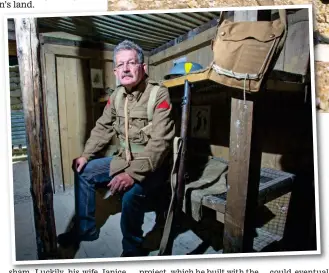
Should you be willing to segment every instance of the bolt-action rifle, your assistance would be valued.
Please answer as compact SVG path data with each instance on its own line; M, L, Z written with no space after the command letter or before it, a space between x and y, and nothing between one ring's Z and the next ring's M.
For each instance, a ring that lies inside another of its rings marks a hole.
M170 255L172 250L168 249L172 242L172 234L181 213L184 200L185 192L185 186L187 178L186 166L187 156L187 142L189 126L191 102L191 96L190 83L185 79L184 90L184 95L182 101L182 109L181 128L180 137L176 137L174 141L174 161L173 168L171 174L171 182L172 196L165 225L158 255Z

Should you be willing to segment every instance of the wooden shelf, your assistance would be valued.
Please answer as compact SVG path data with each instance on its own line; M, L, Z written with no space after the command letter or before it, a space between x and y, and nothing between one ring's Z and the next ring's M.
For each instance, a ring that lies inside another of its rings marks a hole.
M267 89L275 91L304 91L305 77L301 75L280 71L274 70L269 76L267 83ZM162 84L169 88L173 88L183 86L185 81L186 80L197 85L199 84L203 87L210 86L216 84L220 87L227 87L216 82L211 79L211 73L208 68L206 69L200 70L186 75L171 79L162 81Z

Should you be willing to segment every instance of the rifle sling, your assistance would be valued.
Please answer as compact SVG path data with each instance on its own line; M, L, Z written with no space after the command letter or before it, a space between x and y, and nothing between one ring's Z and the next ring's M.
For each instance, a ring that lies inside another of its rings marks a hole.
M160 256L164 254L166 250L167 249L173 222L174 216L175 199L175 195L177 184L177 172L181 154L182 144L182 139L178 137L177 136L174 140L174 161L172 170L171 175L171 186L172 194L167 216L160 245L159 249L159 253L158 256Z

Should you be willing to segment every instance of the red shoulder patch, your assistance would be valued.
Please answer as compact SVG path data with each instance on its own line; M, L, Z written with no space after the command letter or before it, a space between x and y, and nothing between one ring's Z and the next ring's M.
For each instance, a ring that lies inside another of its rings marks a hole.
M107 106L111 105L110 104L110 97L107 102Z
M170 107L170 106L166 100L164 101L163 101L155 108L158 109L162 108L165 109L169 109Z

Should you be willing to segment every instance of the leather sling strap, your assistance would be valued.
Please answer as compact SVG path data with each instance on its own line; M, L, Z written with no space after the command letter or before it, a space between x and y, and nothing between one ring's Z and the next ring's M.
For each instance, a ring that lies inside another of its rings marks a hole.
M128 108L128 96L126 96L124 108L125 122L125 144L126 160L129 164L131 160L131 154L129 142L129 129L128 131L129 125Z
M179 137L175 137L174 142L173 148L174 156L174 162L171 174L171 186L172 194L167 216L160 245L159 250L158 256L164 255L167 249L169 240L170 239L170 235L172 228L174 216L175 199L175 195L177 183L177 179L178 165L181 152L182 144L182 139Z

